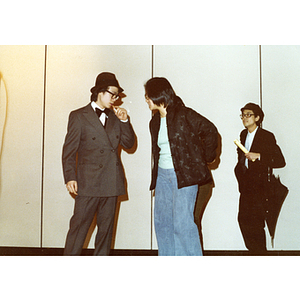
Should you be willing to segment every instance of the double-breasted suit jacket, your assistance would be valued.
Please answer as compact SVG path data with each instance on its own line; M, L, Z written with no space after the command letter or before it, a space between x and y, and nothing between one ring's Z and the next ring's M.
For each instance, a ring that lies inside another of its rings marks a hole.
M125 194L124 177L124 171L118 153L119 144L127 149L133 147L135 140L135 135L130 121L124 122L120 121L111 110L110 110L105 129L103 126L92 107L90 103L87 106L71 112L69 116L68 128L63 147L62 160L65 183L74 180L78 183L78 196L101 197L106 197L117 196Z

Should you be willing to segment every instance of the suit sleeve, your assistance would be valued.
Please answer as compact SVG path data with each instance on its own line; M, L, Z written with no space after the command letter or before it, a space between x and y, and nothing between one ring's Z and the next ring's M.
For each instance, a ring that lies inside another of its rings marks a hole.
M272 168L281 168L285 166L286 165L284 157L280 148L277 143L274 135L270 132L269 132L267 140L268 141L264 143L265 147L262 148L261 155L261 163L268 166Z
M73 180L77 181L76 170L76 161L78 148L80 143L81 129L78 117L74 112L71 112L69 117L67 133L65 139L64 146L63 144L62 159L63 172L65 183Z
M125 149L129 149L133 147L135 142L135 134L132 126L130 122L130 120L127 121L129 122L120 122L121 124L121 132L120 143Z

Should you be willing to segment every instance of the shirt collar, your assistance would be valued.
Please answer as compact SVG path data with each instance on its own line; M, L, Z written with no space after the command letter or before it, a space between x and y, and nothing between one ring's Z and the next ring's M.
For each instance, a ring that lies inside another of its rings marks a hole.
M94 102L96 101L92 101L91 104L92 107L95 112L96 107L97 108L101 110L104 111L104 109L102 109Z
M250 136L254 136L256 133L258 129L258 125L255 130L252 132L250 133L248 130L248 135Z

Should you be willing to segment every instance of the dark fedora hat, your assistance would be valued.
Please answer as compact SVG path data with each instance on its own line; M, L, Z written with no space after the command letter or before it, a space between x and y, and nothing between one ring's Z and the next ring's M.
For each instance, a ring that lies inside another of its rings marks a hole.
M90 90L93 94L108 86L114 86L118 88L119 89L119 93L121 93L123 90L120 86L117 80L115 75L112 73L107 72L103 72L99 74L96 79L95 86Z

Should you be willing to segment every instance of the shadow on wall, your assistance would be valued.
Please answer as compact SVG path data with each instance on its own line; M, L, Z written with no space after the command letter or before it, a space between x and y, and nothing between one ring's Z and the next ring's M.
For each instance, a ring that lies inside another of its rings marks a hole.
M1 171L1 163L2 155L4 140L7 117L8 99L7 89L3 76L3 75L0 71L0 196L1 194L1 181L2 183L1 176L2 172Z
M212 196L213 190L213 189L215 185L214 182L206 184L202 186L199 186L195 205L194 214L194 219L198 229L200 241L202 248L203 251L204 249L204 244L202 230L202 219L207 205ZM218 132L218 146L216 150L216 158L212 163L208 165L210 171L215 170L219 167L221 161L222 147L222 138L220 134Z

